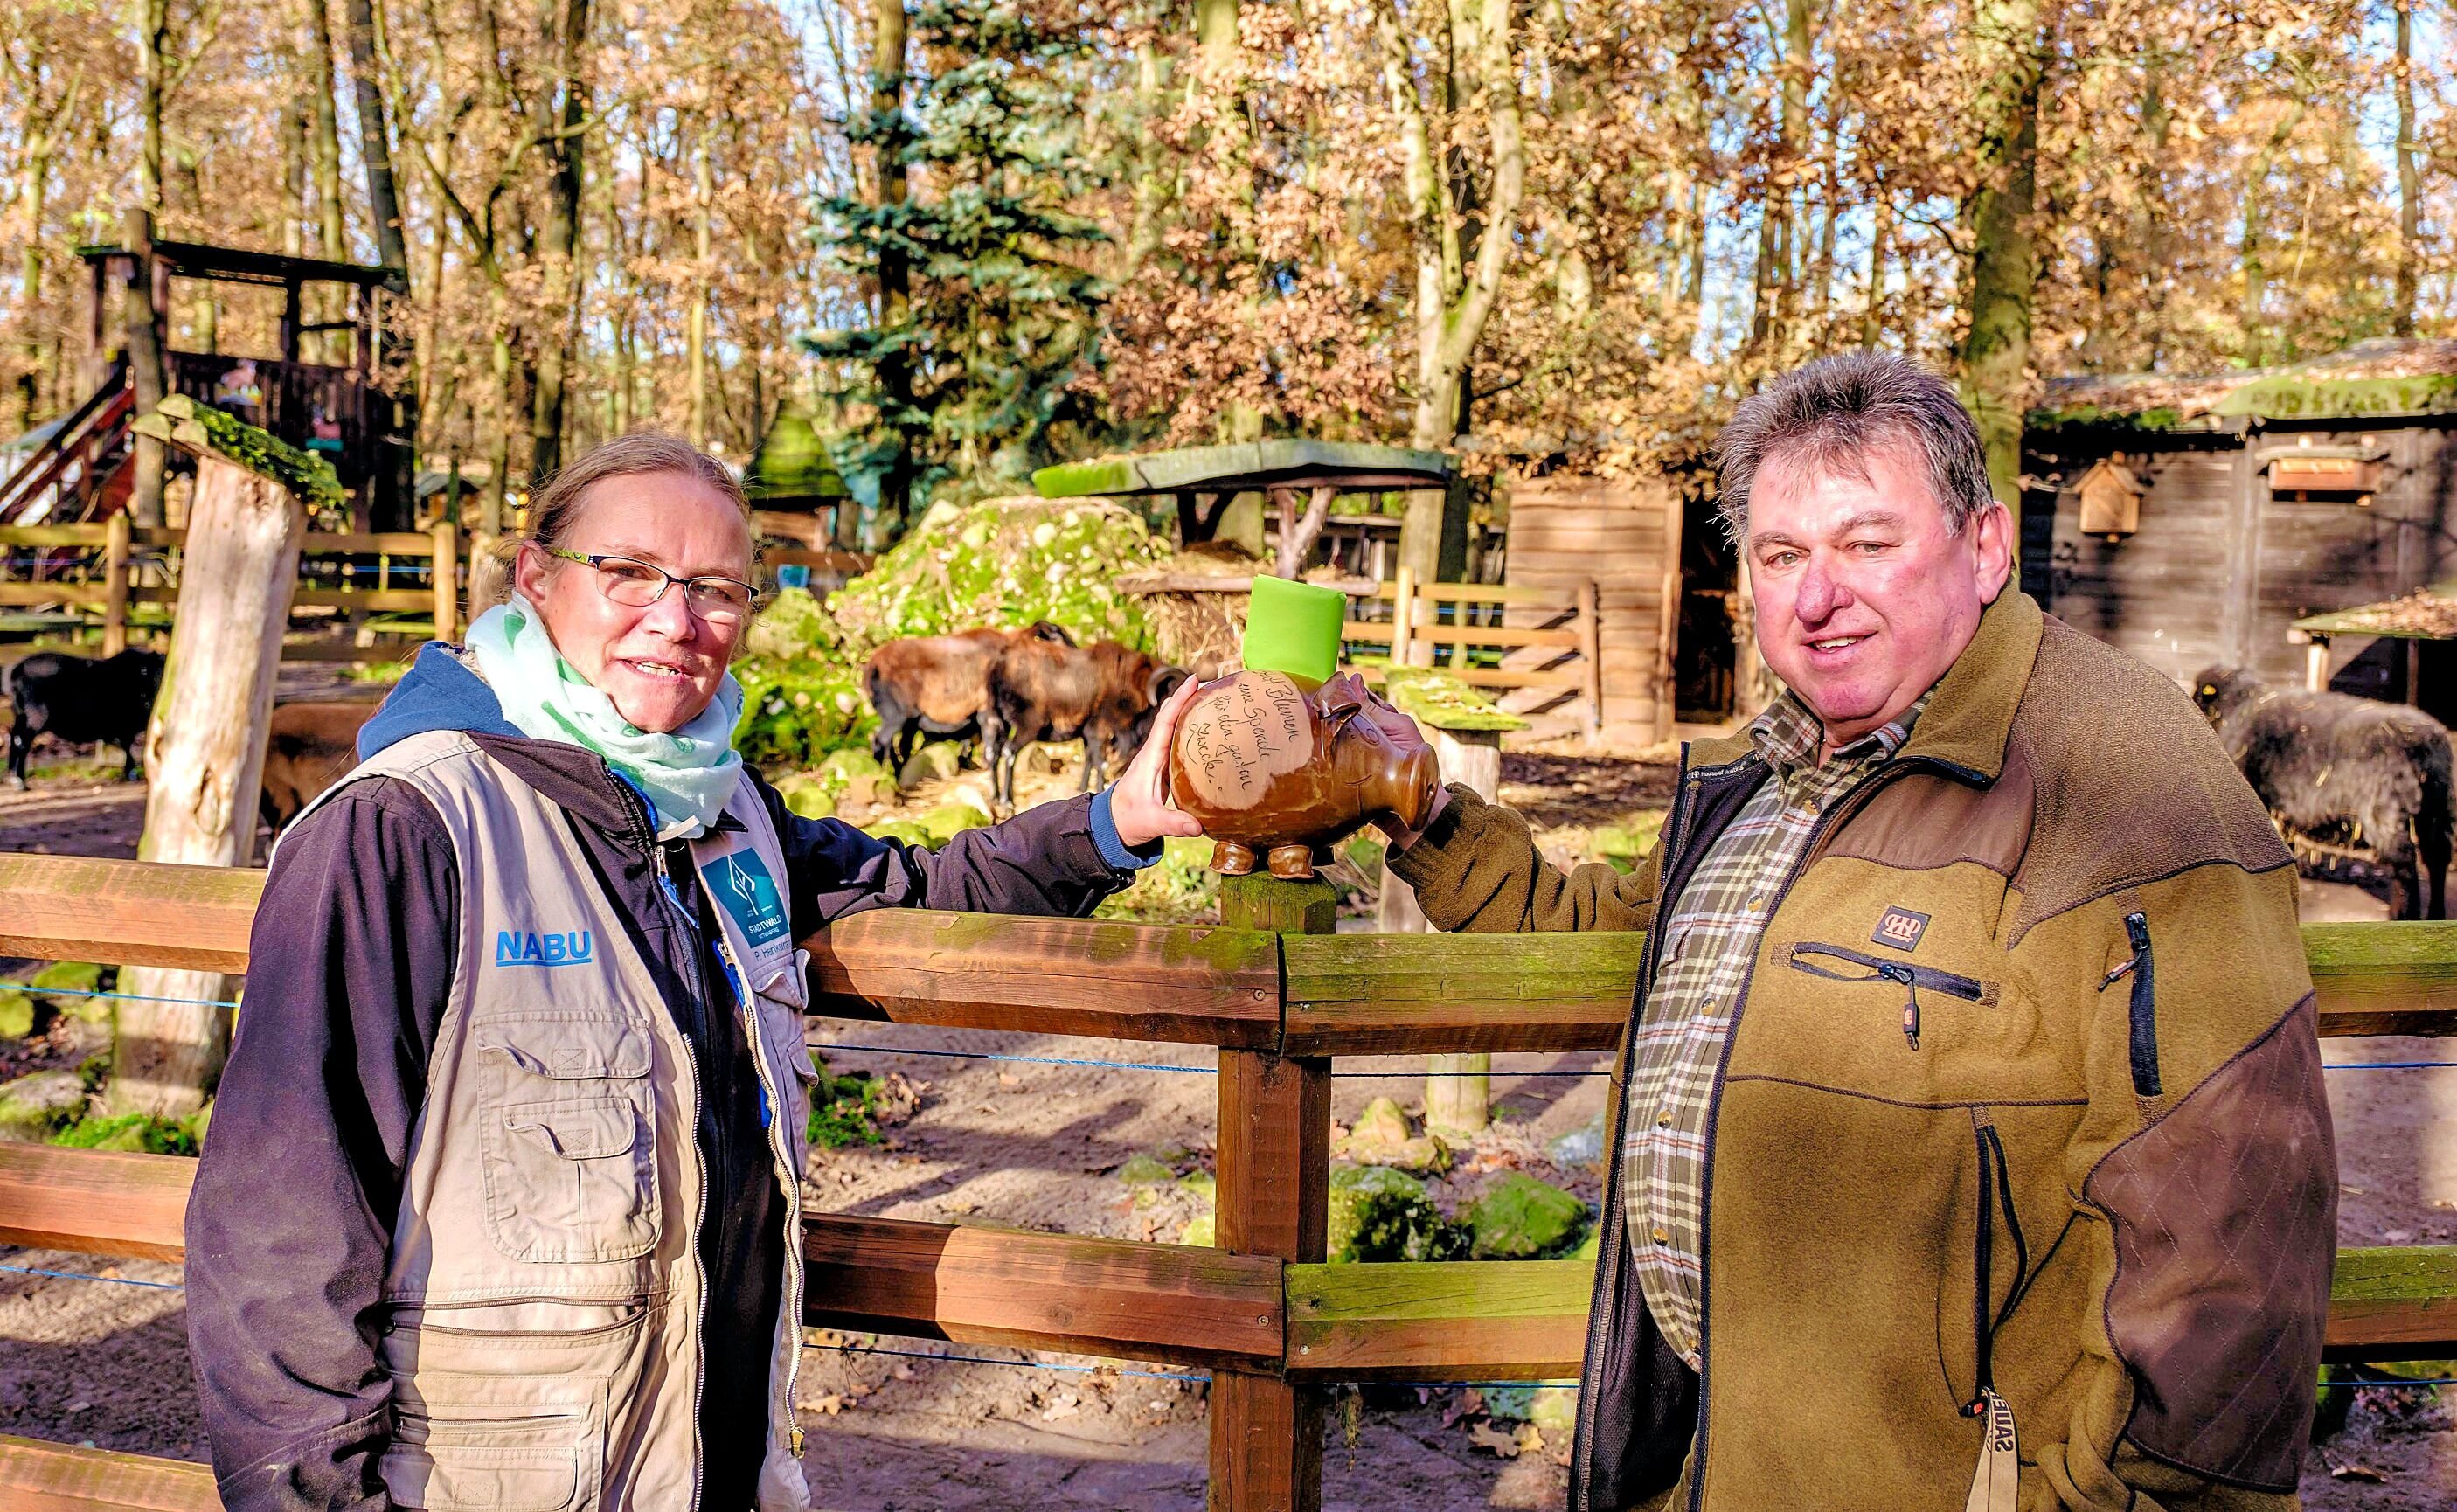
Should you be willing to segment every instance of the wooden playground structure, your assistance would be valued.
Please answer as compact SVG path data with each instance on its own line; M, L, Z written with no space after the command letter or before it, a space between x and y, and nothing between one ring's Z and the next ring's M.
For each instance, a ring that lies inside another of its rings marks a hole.
M840 1019L1213 1046L1219 1050L1216 1249L815 1212L800 1238L811 1270L805 1326L1197 1366L1210 1373L1209 1505L1220 1512L1311 1512L1319 1507L1326 1388L1337 1382L1559 1378L1578 1373L1592 1269L1580 1260L1325 1264L1332 1062L1343 1054L1607 1050L1619 1044L1642 942L1640 935L1333 935L1327 884L1228 879L1220 927L1168 926L887 910L855 916L807 940L815 1015ZM262 872L12 855L0 858L0 953L239 973ZM179 1260L191 1163L175 1157L0 1145L0 1241L104 1256ZM2457 922L2304 925L2323 1036L2457 1034ZM2331 1361L2431 1359L2457 1356L2457 1245L2342 1250L2324 1342ZM0 1436L0 1504L33 1509L208 1509L217 1505L212 1471L201 1465Z

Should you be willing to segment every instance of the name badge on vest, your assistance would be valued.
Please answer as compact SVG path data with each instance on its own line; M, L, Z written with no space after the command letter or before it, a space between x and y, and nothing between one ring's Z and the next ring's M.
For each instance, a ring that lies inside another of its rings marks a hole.
M744 963L754 984L769 981L776 971L791 963L793 951L788 910L777 881L754 847L744 840L730 849L712 852L697 858L705 886L721 910L746 957Z

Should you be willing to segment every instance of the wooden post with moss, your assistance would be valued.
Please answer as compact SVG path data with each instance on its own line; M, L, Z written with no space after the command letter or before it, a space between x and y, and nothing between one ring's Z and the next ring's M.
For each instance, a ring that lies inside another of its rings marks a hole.
M1497 799L1501 733L1525 728L1527 722L1501 710L1452 673L1443 671L1395 667L1387 674L1386 696L1424 730L1435 751L1443 781L1462 783L1489 801ZM1490 1053L1431 1055L1424 1100L1427 1129L1447 1134L1474 1134L1490 1122ZM1385 869L1376 923L1383 933L1425 932L1430 926L1408 884Z
M1326 1260L1330 1145L1330 1059L1225 1048L1219 1052L1215 1245L1233 1253L1270 1255L1296 1264ZM1293 1384L1282 1376L1219 1368L1210 1384L1209 1512L1320 1512L1325 1394L1320 1386ZM1336 894L1320 879L1293 881L1257 875L1222 878L1221 915L1226 926L1298 934L1330 934L1333 928Z
M139 860L238 867L254 858L259 787L278 668L306 524L302 502L339 507L343 495L329 465L220 411L175 395L134 424L139 433L196 455L197 469L169 657L144 747L150 784ZM230 1016L212 1003L228 997L231 980L220 972L140 968L124 975L121 989L138 1000L119 1003L109 1101L114 1111L184 1117L199 1108L227 1051Z

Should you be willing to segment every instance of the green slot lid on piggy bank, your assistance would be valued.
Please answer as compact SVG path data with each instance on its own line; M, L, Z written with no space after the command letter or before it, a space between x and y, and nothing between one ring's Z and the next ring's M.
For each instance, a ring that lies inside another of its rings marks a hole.
M1282 578L1258 575L1253 579L1247 624L1242 643L1241 665L1249 672L1288 673L1314 686L1330 682L1339 658L1348 596L1339 590Z

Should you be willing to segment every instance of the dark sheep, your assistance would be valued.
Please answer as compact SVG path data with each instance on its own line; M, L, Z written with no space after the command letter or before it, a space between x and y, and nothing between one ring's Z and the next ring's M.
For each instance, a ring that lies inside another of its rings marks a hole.
M1131 759L1147 735L1158 708L1190 673L1107 639L1084 648L1022 638L1003 650L990 666L987 677L989 708L984 723L984 749L991 767L994 801L1014 807L1014 767L1024 744L1083 738L1085 756L1078 791L1098 791L1107 784L1111 756L1122 766Z
M981 716L987 706L986 674L991 662L1017 638L1030 638L1071 647L1074 641L1062 627L1044 619L1022 630L988 628L945 635L904 638L888 642L874 652L863 668L862 688L880 722L871 740L872 755L891 773L899 772L923 735L974 741L981 736Z
M162 679L165 658L160 652L130 649L109 658L94 659L52 652L35 652L0 673L0 686L12 707L8 767L11 786L25 788L28 758L35 739L46 733L70 744L107 743L119 745L124 752L123 781L136 777L140 747Z
M2314 693L2265 686L2247 671L2212 668L2196 679L2195 695L2232 757L2284 832L2315 839L2340 830L2375 855L2391 876L2390 913L2400 920L2447 918L2446 881L2451 854L2451 748L2447 728L2417 709L2332 693Z

